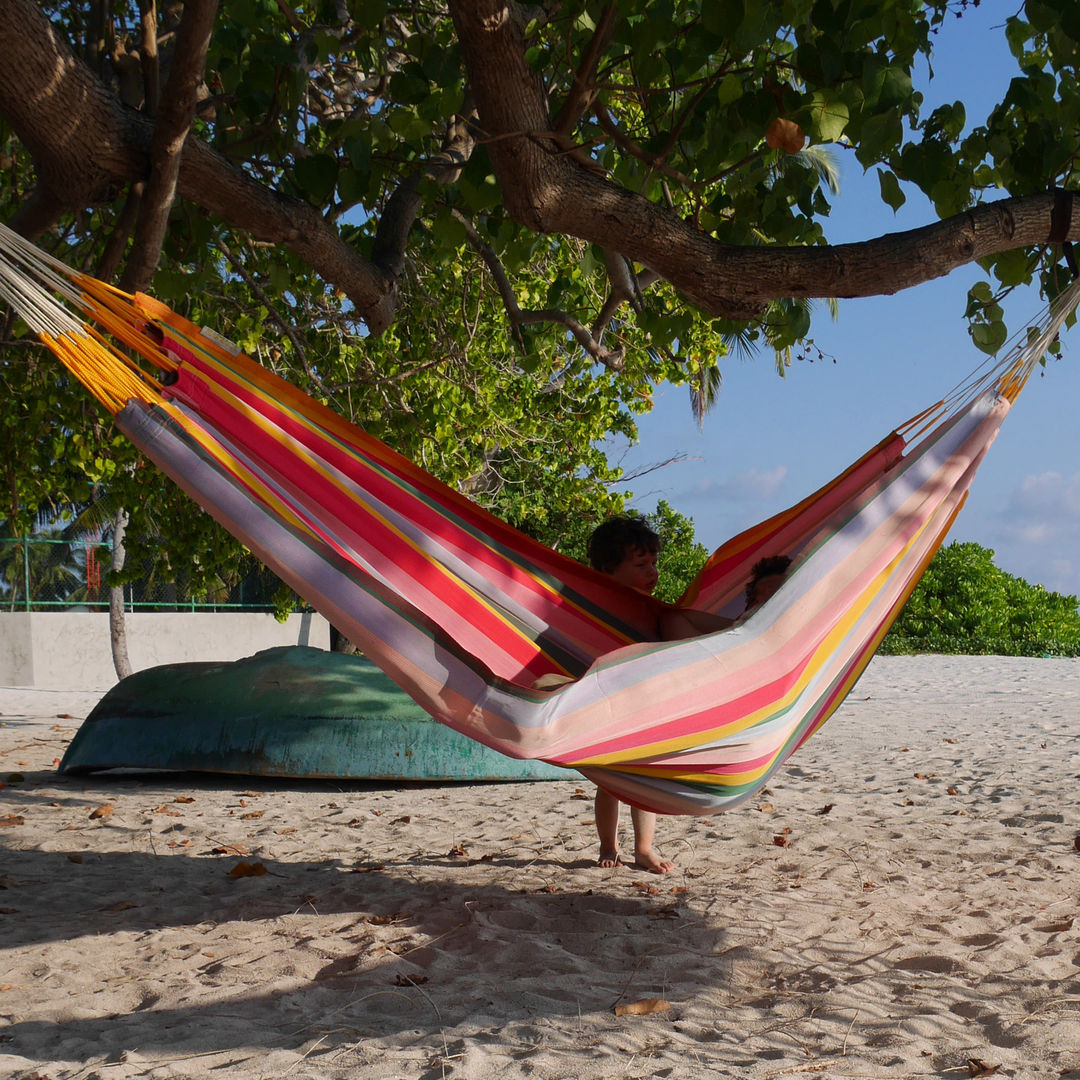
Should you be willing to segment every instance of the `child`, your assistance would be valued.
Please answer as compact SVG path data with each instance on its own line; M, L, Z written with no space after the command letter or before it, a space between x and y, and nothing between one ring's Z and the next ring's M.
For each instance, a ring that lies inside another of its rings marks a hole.
M588 557L593 568L646 595L652 595L658 580L657 562L661 545L659 537L641 516L610 518L594 531L588 542ZM730 627L731 620L704 612L685 609L670 609L661 614L657 630L657 640L671 640L695 636ZM595 820L600 843L598 866L608 868L620 865L618 838L620 803L615 796L598 787L595 799ZM636 866L656 874L667 874L675 868L673 863L658 856L653 849L656 814L632 807L631 814L634 836L634 861Z
M745 590L746 614L760 606L774 595L786 578L792 560L787 555L775 555L762 558L753 566L750 580Z
M652 595L658 581L657 563L661 545L660 538L642 516L612 517L594 531L588 542L588 558L593 568L646 595ZM674 640L702 635L729 628L734 622L729 618L693 609L666 609L660 614L657 627L657 640ZM595 820L600 843L599 867L610 868L620 865L618 838L620 803L616 797L598 786L595 801ZM636 866L656 874L667 874L675 868L673 863L658 856L653 849L656 814L632 807L631 816L634 834L634 860ZM772 596L785 578L791 561L786 555L762 558L752 569L752 577L746 589L746 614Z

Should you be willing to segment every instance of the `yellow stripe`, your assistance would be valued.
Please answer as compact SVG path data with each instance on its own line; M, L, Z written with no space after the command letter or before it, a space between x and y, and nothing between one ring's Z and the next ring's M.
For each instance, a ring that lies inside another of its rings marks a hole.
M823 664L823 658L830 656L877 596L882 586L917 543L934 518L931 514L904 547L861 593L858 602L852 604L815 650L798 681L784 696L729 725L690 733L679 738L635 746L631 752L636 760L645 757L659 758L699 746L716 738L728 738L746 731L791 705L804 690ZM610 766L618 765L626 751L575 760L571 763L575 767ZM665 768L664 775L686 780L702 773L669 773ZM959 505L950 515L945 530L938 534L943 538L959 510Z

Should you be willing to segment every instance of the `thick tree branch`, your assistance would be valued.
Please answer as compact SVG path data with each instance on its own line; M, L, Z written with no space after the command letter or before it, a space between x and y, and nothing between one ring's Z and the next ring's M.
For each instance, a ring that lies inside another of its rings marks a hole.
M154 126L144 117L119 103L85 65L72 56L34 0L3 0L0 13L0 111L33 157L39 168L40 206L50 201L69 210L112 202L127 184L146 178ZM177 183L177 195L213 213L261 241L288 246L326 280L345 292L373 334L381 332L394 320L393 280L347 245L313 206L268 189L198 140L189 139L184 148Z
M219 0L189 0L184 6L171 69L163 98L158 109L150 155L150 175L140 202L132 249L119 286L129 292L148 290L158 263L168 223L169 213L175 198L182 151L195 115L198 87L202 81L208 47Z
M912 231L835 247L745 248L721 244L674 213L616 185L552 149L552 139L528 134L550 129L544 88L525 60L523 37L507 0L450 0L449 4L481 121L489 138L488 149L510 215L537 232L567 234L616 249L668 280L689 300L709 314L744 319L758 315L770 301L780 297L847 297L888 294L946 274L959 266L994 253L1048 242L1055 199L1051 193L1009 198ZM1080 240L1080 200L1076 200L1063 239Z

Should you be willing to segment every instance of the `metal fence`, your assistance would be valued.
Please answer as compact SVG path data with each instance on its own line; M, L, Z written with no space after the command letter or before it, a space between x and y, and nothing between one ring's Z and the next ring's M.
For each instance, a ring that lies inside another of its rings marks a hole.
M108 610L110 588L107 581L113 552L110 541L71 541L33 536L19 539L0 539L0 611L84 610ZM282 588L278 578L251 557L232 581L218 580L212 587L194 590L185 573L169 567L154 552L143 554L129 547L126 552L123 591L125 610L180 611L275 611L274 595Z

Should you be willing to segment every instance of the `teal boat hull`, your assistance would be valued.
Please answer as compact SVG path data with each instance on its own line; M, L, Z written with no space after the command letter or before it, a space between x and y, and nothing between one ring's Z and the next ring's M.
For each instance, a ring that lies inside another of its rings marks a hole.
M210 772L282 778L325 778L394 781L490 781L575 779L577 772L538 761L521 761L504 756L435 721L367 659L305 647L279 647L228 663L185 663L150 668L127 677L105 695L82 724L60 762L59 772L73 775L116 769L141 769Z

